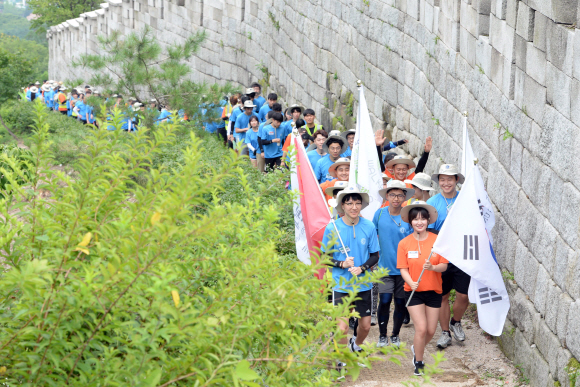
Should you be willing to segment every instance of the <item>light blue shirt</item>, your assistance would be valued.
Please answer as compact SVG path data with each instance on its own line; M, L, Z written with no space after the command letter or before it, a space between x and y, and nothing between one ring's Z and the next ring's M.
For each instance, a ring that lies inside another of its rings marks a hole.
M265 158L275 158L280 157L284 154L282 150L284 135L283 137L284 132L280 127L276 129L271 125L266 125L259 130L259 137L263 140L272 140L277 138L281 139L281 143L272 143L267 145L263 145L264 155Z
M75 107L79 108L78 109L78 113L80 117L84 122L86 119L87 106L83 101L79 100L78 102L77 100Z
M342 158L350 157L352 153L352 151L350 147L349 147L346 151L339 156Z
M347 249L348 255L354 258L354 267L361 267L369 258L370 254L375 253L379 251L379 245L376 230L374 224L370 221L363 218L359 218L359 222L354 226L345 224L342 217L334 222ZM331 222L326 227L322 243L322 251L329 253L334 250L333 255L333 259L342 261L346 260L346 255L338 238L335 227ZM354 277L347 269L343 269L336 267L332 267L332 274L334 285L333 290L338 292L345 293L352 289L352 286L340 286L341 280L348 282ZM372 289L372 284L368 282L358 284L358 293ZM330 241L334 238L336 239L334 245L330 245Z
M238 115L235 122L234 129L234 130L248 128L249 126L249 121L253 114L249 115L248 116L245 112L243 113ZM235 131L234 136L238 141L240 141L244 142L246 134L245 132L241 133L236 132Z
M259 111L264 104L265 104L266 100L264 97L260 96L256 97L255 97L253 101L254 105L256 105L256 110Z
M307 151L307 156L311 165L313 169L315 168L318 161L319 160L325 156L322 156L318 153L316 149L308 152Z
M258 119L259 117L260 122L264 122L266 121L266 117L269 111L270 112L272 110L268 104L267 103L263 105L262 106L259 110Z
M436 209L438 214L437 221L433 224L428 227L433 228L439 231L441 228L448 214L456 200L458 195L458 193L451 199L447 199L443 197L441 193L440 193L432 197L427 200L427 204L432 205Z
M389 275L400 275L400 271L397 267L397 252L399 242L413 232L411 225L403 221L400 215L393 216L388 212L388 207L384 207L375 212L373 219L373 223L377 231L380 248L379 261L379 267L389 269Z
M245 139L245 143L248 144L252 145L255 149L255 151L250 150L248 147L249 151L249 155L251 159L256 159L256 157L255 152L259 152L258 135L259 131L254 132L251 128L246 134Z
M335 163L330 158L329 153L318 160L314 169L315 175L319 182L321 184L327 181L335 179L328 172L329 168Z

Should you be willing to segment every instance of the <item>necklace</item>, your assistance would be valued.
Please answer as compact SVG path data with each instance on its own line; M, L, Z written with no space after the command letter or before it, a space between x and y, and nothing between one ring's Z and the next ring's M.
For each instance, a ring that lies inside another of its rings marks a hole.
M397 226L398 227L402 226L401 225L401 222L397 223L392 216L391 217L390 211L388 208L387 210L391 219Z

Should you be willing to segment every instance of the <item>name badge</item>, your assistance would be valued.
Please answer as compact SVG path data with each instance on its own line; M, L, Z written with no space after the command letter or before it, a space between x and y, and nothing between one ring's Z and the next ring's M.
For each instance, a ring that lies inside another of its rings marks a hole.
M275 132L271 131L267 133L270 135L274 135L274 133Z
M419 258L419 252L417 251L409 251L408 254L408 258Z

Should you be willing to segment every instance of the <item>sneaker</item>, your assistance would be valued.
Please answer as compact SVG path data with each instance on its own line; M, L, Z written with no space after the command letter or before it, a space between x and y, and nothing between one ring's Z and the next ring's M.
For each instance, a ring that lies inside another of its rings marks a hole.
M343 373L343 371L346 372L346 363L341 362L337 362L336 367L336 371L342 374L340 375L342 376L337 377L337 380L345 379L345 377Z
M449 328L451 333L453 333L453 335L456 340L461 342L465 341L465 334L462 328L461 323L462 322L457 322L454 324L450 324Z
M386 336L381 336L380 335L379 340L377 344L377 347L383 347L389 345L388 340Z
M356 343L355 344L356 339L354 339L349 342L349 348L351 352L355 352L359 353L363 351L362 350L359 346L359 349L355 349Z
M399 348L401 343L400 338L397 336L391 336L391 341L392 345Z
M348 345L349 345L349 349L352 343L353 344L356 340L356 336L352 336L349 340Z
M375 326L377 325L377 321L376 316L372 315L374 316L371 316L371 326Z
M414 348L414 344L413 346L412 344L411 349L413 355L412 364L415 365L416 361L415 353Z
M446 348L453 343L449 332L442 332L442 334L437 342L437 347L441 349L445 349Z
M424 374L424 362L422 361L416 361L415 364L414 375L417 376L423 376Z

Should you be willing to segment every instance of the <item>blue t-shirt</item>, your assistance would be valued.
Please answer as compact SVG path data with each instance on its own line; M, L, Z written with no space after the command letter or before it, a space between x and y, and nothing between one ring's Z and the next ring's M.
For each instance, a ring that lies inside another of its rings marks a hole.
M167 122L171 122L171 112L165 109L163 109L157 119L157 124L159 124L165 119L167 119L166 123Z
M455 202L457 198L458 194L457 192L453 199L447 199L442 196L442 194L438 194L432 197L427 200L427 204L432 205L437 210L438 214L437 221L433 224L428 227L433 228L439 231L441 228L448 214L448 211L451 210L452 206Z
M216 112L216 116L219 121L215 124L216 126L216 128L224 128L225 126L225 121L221 119L224 108L221 106L216 108L215 107Z
M268 104L264 104L259 110L258 119L259 117L260 122L265 122L267 114L272 110Z
M373 219L373 223L377 230L380 248L379 263L379 267L389 269L389 275L400 275L400 269L397 269L397 257L398 245L400 241L409 235L414 231L409 224L403 221L400 215L393 216L388 212L388 207L384 207L375 212Z
M374 224L370 221L363 218L359 218L359 222L354 226L345 224L341 217L335 223L349 255L354 258L354 267L359 267L365 263L369 258L370 254L375 253L379 251L379 247L377 235ZM322 243L322 251L328 252L335 250L333 254L333 259L342 261L346 260L346 255L336 234L336 230L331 221L326 227ZM351 280L353 276L347 269L332 267L332 274L334 285L333 290L338 292L345 293L352 289L352 286L340 286L341 279L347 282ZM372 285L370 282L358 284L358 292L366 291L371 289ZM329 245L332 238L336 238L334 246Z
M230 116L230 122L236 123L235 122L238 116L239 115L244 113L244 111L238 107L234 107L232 112ZM230 133L235 136L235 130L234 133Z
M26 99L29 101L31 101L31 91L29 88L26 92Z
M93 107L89 105L84 105L86 106L86 110L88 117L88 123L93 124L95 121L94 113L94 109ZM93 117L90 116L93 115Z
M318 161L319 160L325 156L322 156L318 153L316 149L308 152L307 151L307 156L311 165L313 169L315 168Z
M78 109L78 113L80 117L83 121L86 121L86 117L87 107L83 101L79 100L78 102L77 100L75 107L79 108Z
M346 151L339 156L342 158L350 157L352 155L352 151L350 147L349 147Z
M251 128L247 133L246 131L245 142L246 144L250 144L256 149L253 152L250 148L249 151L249 155L251 159L256 159L256 154L254 152L259 152L258 135L258 131L254 132Z
M314 168L315 175L319 182L321 184L327 181L335 179L335 178L331 176L328 172L329 168L335 163L330 158L329 153L319 159L316 164Z
M248 128L250 125L249 126L249 121L253 114L252 115L248 115L244 113L238 115L235 122L234 129L235 130L239 128L240 129ZM235 131L234 136L238 141L240 141L244 142L246 134L245 132L241 133L236 132Z
M259 137L263 140L272 140L278 138L281 140L280 143L272 143L267 145L263 145L264 155L265 158L272 158L281 157L283 154L282 147L284 142L283 139L285 139L284 132L280 127L276 129L272 125L268 125L261 128L259 132Z
M265 104L266 100L263 96L259 96L255 98L254 98L253 102L256 106L256 110L259 111L264 104Z
M54 99L53 101L54 96L54 92L51 90L49 91L44 93L45 103L49 108L52 108L54 103Z

